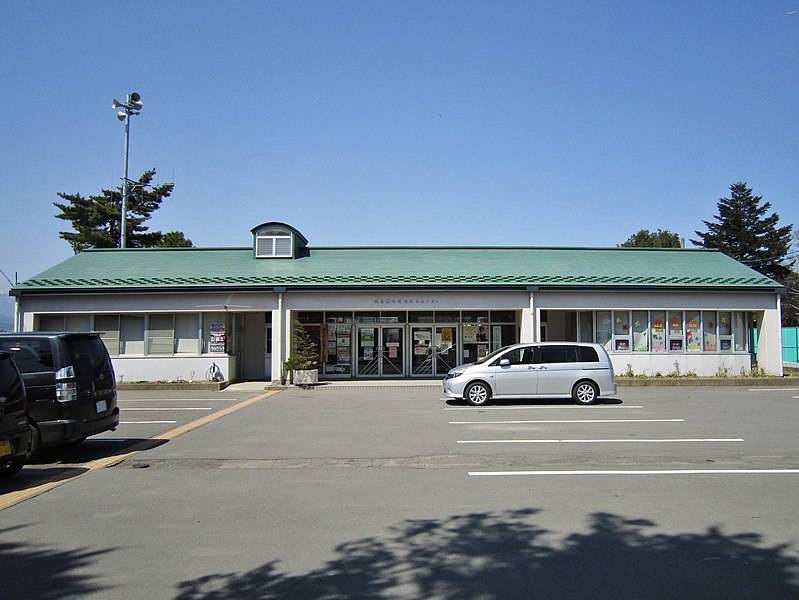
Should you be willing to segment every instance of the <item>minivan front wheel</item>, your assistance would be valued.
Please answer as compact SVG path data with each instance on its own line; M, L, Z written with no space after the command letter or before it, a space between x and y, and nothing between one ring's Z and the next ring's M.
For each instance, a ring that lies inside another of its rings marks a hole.
M487 404L491 396L491 390L485 383L477 382L468 386L465 391L464 396L465 400L472 406L481 406Z
M599 391L595 383L588 381L581 381L575 385L572 391L572 398L577 404L588 405L594 403L599 395Z

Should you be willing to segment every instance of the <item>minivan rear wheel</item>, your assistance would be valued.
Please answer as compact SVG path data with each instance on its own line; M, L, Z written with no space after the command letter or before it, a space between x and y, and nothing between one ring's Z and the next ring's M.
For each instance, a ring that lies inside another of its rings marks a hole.
M572 394L573 400L577 403L583 405L588 405L594 403L598 397L599 391L595 383L588 381L580 381L573 387Z
M484 383L480 382L476 382L469 385L466 389L464 395L465 400L472 406L481 406L487 404L491 396L491 389Z

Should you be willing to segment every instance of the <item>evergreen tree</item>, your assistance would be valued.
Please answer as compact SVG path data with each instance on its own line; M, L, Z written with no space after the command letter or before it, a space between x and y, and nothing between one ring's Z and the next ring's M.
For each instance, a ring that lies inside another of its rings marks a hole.
M158 247L172 248L193 247L193 244L191 240L185 237L184 233L177 231L169 232L163 234L161 239L157 245Z
M695 245L707 248L715 248L769 277L781 282L791 273L789 266L785 264L790 246L792 226L778 227L779 217L777 213L765 216L772 204L763 201L762 196L753 196L752 191L743 181L730 186L731 198L721 198L718 203L718 215L715 216L716 222L702 221L709 230L705 232L695 231L700 239L690 241Z
M121 235L121 221L122 189L102 190L100 195L84 197L79 194L57 193L66 203L53 202L61 212L55 217L72 222L73 232L59 232L59 236L69 242L75 254L87 248L115 248L119 246ZM149 247L158 246L165 236L160 232L150 232L145 224L164 199L171 195L175 183L168 183L158 186L150 186L156 172L154 169L145 172L137 181L130 183L127 205L126 236L127 247Z
M629 237L627 241L618 246L623 247L661 248L681 248L681 242L678 234L667 230L658 229L657 232L651 232L647 229L643 229Z

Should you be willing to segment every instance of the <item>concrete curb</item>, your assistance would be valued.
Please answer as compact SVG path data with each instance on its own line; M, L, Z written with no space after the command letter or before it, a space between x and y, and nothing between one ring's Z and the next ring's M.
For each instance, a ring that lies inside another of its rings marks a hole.
M731 378L630 378L616 377L617 387L789 387L799 387L799 377L789 376L787 377ZM277 391L291 389L301 389L302 386L286 385L274 385L267 383L250 382L241 384L224 381L222 382L190 382L117 383L117 389L123 391L157 391L162 390L185 391L222 391L230 386L230 391ZM342 381L323 381L319 385L308 386L308 389L331 389L377 387L383 388L432 387L440 387L441 381L397 380Z
M220 391L226 388L231 382L224 381L222 382L154 382L130 383L117 383L117 390L126 391L145 391L164 390L189 391L193 390L198 391Z
M745 387L799 387L799 377L791 377L731 378L683 378L677 379L661 378L641 379L616 377L617 387Z

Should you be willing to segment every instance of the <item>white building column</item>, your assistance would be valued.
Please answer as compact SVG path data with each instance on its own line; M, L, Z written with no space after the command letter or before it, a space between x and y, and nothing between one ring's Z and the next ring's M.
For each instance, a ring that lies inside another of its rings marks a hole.
M529 305L521 311L520 338L519 342L530 342L537 341L535 331L536 331L535 304L535 289L529 289Z
M764 310L760 315L757 334L758 359L758 367L769 374L783 376L782 343L781 310L781 298L777 296L775 309Z
M272 329L271 379L273 384L279 384L283 373L283 364L287 359L287 344L286 340L290 339L288 325L288 316L284 308L284 296L283 292L278 292L278 308L271 311Z

